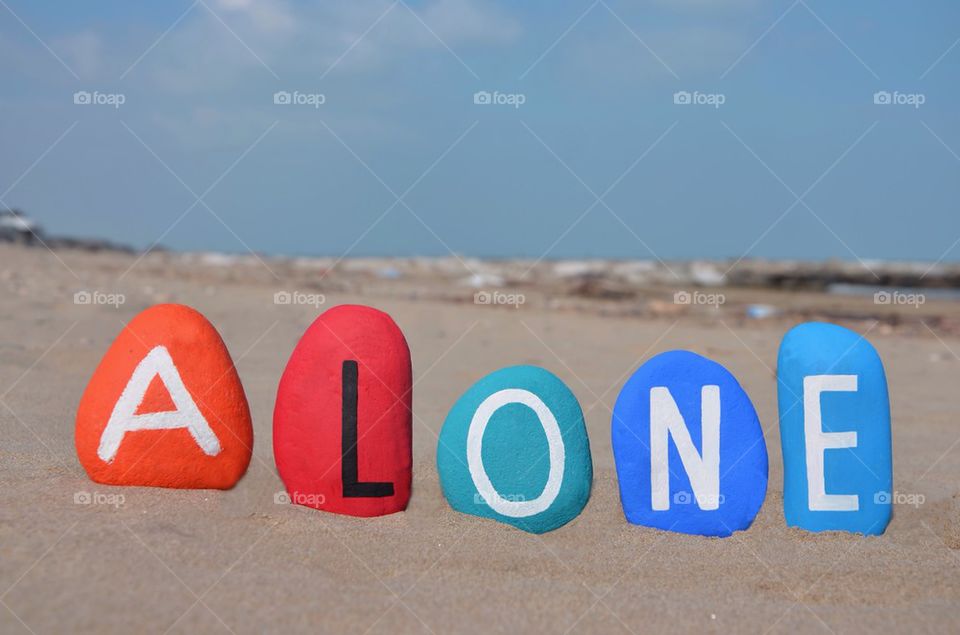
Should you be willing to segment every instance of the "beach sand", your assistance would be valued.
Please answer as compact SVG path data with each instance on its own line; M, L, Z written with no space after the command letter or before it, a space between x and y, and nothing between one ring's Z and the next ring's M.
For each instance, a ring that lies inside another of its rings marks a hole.
M354 281L338 268L328 275L273 263L201 263L156 253L137 263L133 255L0 247L0 599L0 633L22 632L434 632L957 632L960 628L960 357L960 338L934 325L958 318L958 302L928 302L917 311L932 317L931 327L903 329L863 317L876 307L868 300L733 289L725 312L654 310L623 311L624 303L560 304L536 295L519 307L474 305L470 288L435 298L428 279ZM181 302L199 309L218 328L234 358L253 413L255 443L249 472L231 492L102 487L88 480L73 451L74 412L90 375L115 336L137 312L156 302ZM408 511L374 520L341 517L274 501L283 488L274 465L271 438L273 403L280 374L298 338L321 309L343 303L365 303L391 313L409 340L414 370L414 485ZM753 298L780 306L857 305L850 325L871 339L885 362L892 400L895 489L904 497L883 537L812 533L786 528L782 511L782 470L774 372L778 345L796 314L749 322L730 307ZM771 463L766 501L752 527L725 540L681 535L626 524L621 510L610 440L610 410L627 376L653 354L676 348L693 350L725 365L747 390L760 416ZM592 497L582 515L562 529L540 536L450 510L442 497L435 465L437 435L450 405L476 380L495 369L512 364L541 364L562 378L578 397L586 415L595 473ZM325 295L323 307L274 304L273 293L294 288ZM125 293L125 303L118 307L73 304L79 290ZM89 493L93 503L75 503L77 494Z

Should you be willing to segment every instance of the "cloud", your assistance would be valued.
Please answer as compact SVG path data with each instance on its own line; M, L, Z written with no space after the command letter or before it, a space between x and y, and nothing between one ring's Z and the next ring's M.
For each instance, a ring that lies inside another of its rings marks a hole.
M678 26L640 34L652 53L617 23L612 23L604 38L590 37L577 41L572 58L565 61L581 75L599 80L610 79L620 82L625 77L647 80L674 80L667 66L683 80L707 76L714 80L750 43L744 36L728 28L712 26Z
M430 76L420 71L421 54L425 52L471 79L445 47L469 60L478 48L503 46L521 35L520 23L497 7L479 0L434 0L415 6L416 15L402 3L385 0L357 3L318 3L293 6L282 0L207 0L210 9L198 5L148 53L124 81L124 89L131 93L130 103L147 105L147 118L180 143L195 147L247 138L242 131L259 131L276 118L284 121L271 138L295 134L329 136L316 120L321 116L344 135L354 131L367 136L403 138L405 125L384 116L385 102L397 95L384 95L382 77L405 82L411 92L415 84L430 92ZM302 109L276 109L272 97L277 90L326 93L330 99L322 114ZM128 65L155 41L138 34L137 43L128 42L121 57ZM167 26L159 25L154 38Z
M518 23L495 10L490 2L481 3L470 0L440 0L428 6L424 11L423 20L447 43L482 44L500 44L513 41L520 35L521 29Z
M755 8L763 4L762 0L651 0L652 4L657 4L674 10L687 12L691 11L702 12L706 11L715 12L720 12L728 10L742 10Z
M405 4L382 0L360 3L326 3L298 6L295 13L286 3L261 0L216 0L208 10L201 4L147 56L142 65L153 81L170 90L181 92L215 89L239 82L255 81L258 74L292 80L306 76L317 79L333 65L337 74L362 73L404 63L408 55L423 50L441 50L446 46L499 45L514 40L520 33L519 23L496 8L479 0L436 0L418 7L416 17Z
M683 78L685 73L713 73L724 70L749 46L749 41L742 33L726 28L711 26L693 26L677 29L670 33L657 34L652 38L651 44Z
M261 0L217 0L214 4L214 10L220 10L224 18L234 15L242 18L247 22L246 26L264 32L280 34L290 33L298 23L286 4L280 1L269 2Z
M103 71L103 41L99 35L91 31L84 31L59 38L51 42L54 50L60 51L66 62L81 78L92 78L100 76Z

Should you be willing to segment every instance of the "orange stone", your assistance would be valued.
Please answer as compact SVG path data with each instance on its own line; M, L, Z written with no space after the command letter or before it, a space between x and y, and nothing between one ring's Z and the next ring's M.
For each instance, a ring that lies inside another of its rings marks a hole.
M250 413L243 388L227 348L215 328L196 310L182 305L164 304L151 307L138 314L117 336L90 380L77 411L75 441L79 460L92 480L103 484L191 488L230 489L246 471L252 454L253 436Z

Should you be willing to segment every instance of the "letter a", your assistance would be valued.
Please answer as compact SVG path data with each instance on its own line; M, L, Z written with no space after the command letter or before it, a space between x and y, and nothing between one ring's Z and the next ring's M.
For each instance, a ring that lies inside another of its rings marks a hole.
M146 430L165 430L186 428L194 440L206 455L215 456L221 452L220 442L199 410L185 386L166 346L155 346L137 366L116 404L101 436L97 454L102 461L109 463L114 460L126 432ZM136 414L152 381L157 375L168 390L176 411Z

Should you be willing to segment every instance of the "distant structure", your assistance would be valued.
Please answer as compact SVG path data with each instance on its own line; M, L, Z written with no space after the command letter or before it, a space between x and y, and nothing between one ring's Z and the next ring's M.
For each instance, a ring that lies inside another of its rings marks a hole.
M36 245L42 242L43 230L22 211L14 209L0 210L0 242L13 243L27 245Z
M24 212L17 209L0 210L0 244L4 243L28 246L45 246L51 249L77 249L96 252L101 251L117 251L127 253L136 253L131 247L114 243L101 239L65 237L51 237L46 235L41 227ZM163 249L155 247L154 251Z

